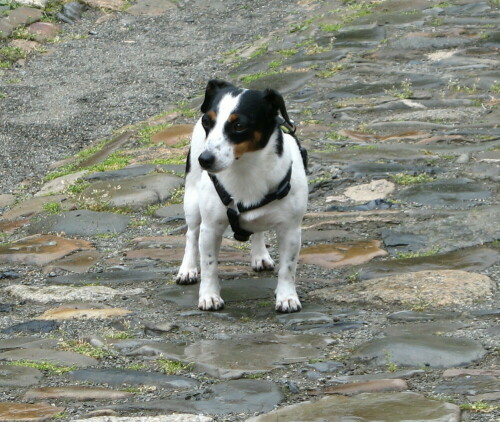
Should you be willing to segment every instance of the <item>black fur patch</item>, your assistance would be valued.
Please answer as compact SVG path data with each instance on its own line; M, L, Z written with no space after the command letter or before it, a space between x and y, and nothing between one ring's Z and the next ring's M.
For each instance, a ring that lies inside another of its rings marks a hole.
M191 156L191 148L189 148L187 158L186 158L185 175L186 175L190 172L191 166L190 160Z
M283 153L283 141L284 143L283 134L281 130L280 129L276 142L276 151L277 155L281 157Z
M263 149L267 144L272 134L277 128L276 116L269 102L265 100L263 91L247 90L241 96L238 105L232 113L232 117L225 125L225 132L227 137L232 143L237 144L248 141L250 139L256 139L255 134L259 133L258 142L255 149Z

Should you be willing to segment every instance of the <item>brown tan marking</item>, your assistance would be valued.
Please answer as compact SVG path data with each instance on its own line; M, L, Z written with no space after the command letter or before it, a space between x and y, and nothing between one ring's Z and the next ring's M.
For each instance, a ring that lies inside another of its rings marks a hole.
M262 133L258 131L255 131L252 138L237 144L234 147L234 155L236 159L239 159L244 153L249 152L255 151L261 148L260 145L260 141L262 137Z
M239 119L239 115L234 113L230 115L227 120L230 124L231 123Z
M217 117L217 113L215 111L211 110L206 113L212 121L215 121Z

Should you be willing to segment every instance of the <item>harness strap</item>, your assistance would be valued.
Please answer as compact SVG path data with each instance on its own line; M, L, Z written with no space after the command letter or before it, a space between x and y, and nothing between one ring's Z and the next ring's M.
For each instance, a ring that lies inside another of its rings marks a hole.
M276 191L267 194L259 203L247 206L240 202L236 204L235 203L236 209L229 207L233 199L214 174L208 173L222 202L227 208L227 214L230 225L234 233L234 238L239 241L248 241L253 232L248 231L242 228L240 225L239 219L240 213L254 210L266 205L275 200L279 200L287 196L291 188L290 179L291 181L292 168L291 164L289 169L283 180L280 183Z

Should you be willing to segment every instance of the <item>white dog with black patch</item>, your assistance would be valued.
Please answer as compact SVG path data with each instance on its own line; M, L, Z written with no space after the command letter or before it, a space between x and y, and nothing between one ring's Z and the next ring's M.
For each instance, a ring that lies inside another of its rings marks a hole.
M210 80L207 86L204 101L201 107L203 115L195 125L187 161L184 206L187 226L185 254L177 276L177 284L192 284L198 281L198 254L201 262L201 279L198 307L203 310L218 310L224 307L218 276L218 256L223 234L229 223L237 240L246 241L251 235L251 254L252 266L255 271L274 270L274 262L265 246L264 231L275 229L279 246L280 262L276 292L276 310L280 312L296 312L302 308L295 286L295 272L301 244L301 223L307 207L308 189L306 174L307 154L293 135L295 129L288 116L282 96L277 91L269 89L262 91L240 89L224 81Z

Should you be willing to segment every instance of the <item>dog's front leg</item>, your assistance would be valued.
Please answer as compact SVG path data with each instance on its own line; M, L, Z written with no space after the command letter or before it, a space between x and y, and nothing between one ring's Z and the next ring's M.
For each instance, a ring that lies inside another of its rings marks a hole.
M280 228L277 232L279 245L280 265L278 276L278 284L275 292L276 300L276 311L283 312L287 313L296 312L301 310L301 304L296 291L295 282L295 275L297 262L300 250L301 238L301 228L300 227L292 227Z
M224 306L224 302L220 295L220 287L217 268L218 264L218 258L222 237L223 227L222 232L202 222L200 230L200 247L201 279L199 297L198 308L202 310L221 310Z

